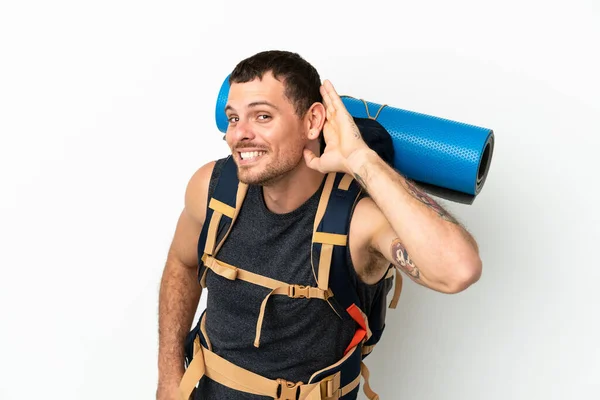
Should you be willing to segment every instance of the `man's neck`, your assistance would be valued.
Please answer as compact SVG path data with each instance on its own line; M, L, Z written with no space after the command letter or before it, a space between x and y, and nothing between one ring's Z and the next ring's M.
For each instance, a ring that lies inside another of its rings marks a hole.
M281 214L288 213L296 209L306 202L320 187L324 178L324 174L304 166L302 166L297 169L292 171L280 180L273 184L263 187L263 193L265 204L270 211L277 214Z

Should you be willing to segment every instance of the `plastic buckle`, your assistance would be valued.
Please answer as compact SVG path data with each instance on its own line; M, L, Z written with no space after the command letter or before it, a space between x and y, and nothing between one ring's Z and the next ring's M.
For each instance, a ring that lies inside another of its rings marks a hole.
M309 295L309 287L300 285L290 285L288 289L288 296L292 298L307 298Z
M336 400L340 397L335 395L339 394L337 388L334 388L334 380L336 375L335 374L325 378L319 382L320 388L321 399L326 400Z
M277 400L298 400L300 393L300 386L304 383L300 382L295 383L286 381L286 380L279 378L277 381L279 385L277 391Z

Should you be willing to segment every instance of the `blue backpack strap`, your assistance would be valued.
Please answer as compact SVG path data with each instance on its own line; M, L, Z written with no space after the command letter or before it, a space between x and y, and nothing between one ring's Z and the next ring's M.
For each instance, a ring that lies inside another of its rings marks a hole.
M238 200L238 190L241 186L237 177L237 168L231 156L225 159L218 176L216 179L216 184L207 204L205 222L201 231L197 245L198 263L198 280L202 287L206 287L206 274L208 270L203 261L206 251L214 255L223 243L227 235L223 236L221 240L217 245L217 240L224 230L229 230L241 204ZM188 334L184 342L185 358L185 365L187 369L193 357L193 343L200 330L200 326L202 318L200 318L197 324ZM203 345L208 346L204 339L203 335L199 335ZM240 194L245 194L244 190Z
M342 387L361 374L364 380L364 392L369 399L377 399L377 395L371 388L369 382L369 370L362 360L369 355L381 337L384 329L387 305L387 296L393 284L394 270L391 263L386 274L378 284L381 288L373 299L370 307L367 311L358 294L358 275L349 269L353 267L349 261L348 235L354 209L364 194L361 187L349 174L328 174L315 220L315 231L312 244L313 254L318 260L317 266L319 287L328 285L334 295L329 300L332 307L338 314L347 313L358 325L354 336L345 351L345 355L350 357L338 366L341 373ZM396 269L396 291L390 307L395 309L402 281ZM332 372L326 369L317 378ZM354 396L358 391L357 387L349 396Z
M230 231L242 205L247 189L247 185L240 183L237 176L237 166L230 155L224 162L220 174L217 178L214 190L208 201L206 212L205 222L201 231L197 245L198 259L198 279L202 287L206 287L206 276L208 269L204 263L206 255L216 255ZM193 357L193 343L200 331L201 317L197 324L188 334L184 342L185 360L186 369L191 362ZM209 347L203 335L199 335L202 345Z
M345 351L343 362L339 362L332 368L328 368L317 373L311 377L311 382L322 379L336 372L340 372L340 387L349 387L361 374L361 358L362 350L360 345L367 334L367 318L361 310L360 300L357 293L355 275L349 274L348 265L346 259L350 218L356 202L362 189L354 179L349 175L341 173L329 173L326 178L315 218L312 243L312 255L313 273L320 289L330 289L334 296L327 299L333 309L341 318L344 313L348 315L358 323L355 335ZM339 399L356 398L359 389L357 385L353 390L343 395Z
M362 353L363 358L370 354L373 348L379 341L385 328L385 321L387 309L387 296L394 284L394 268L390 263L387 273L378 284L379 288L368 309L362 303L357 291L358 283L358 278L355 272L350 270L353 266L348 263L348 235L352 216L355 206L365 195L361 187L349 174L329 174L324 188L315 222L317 226L313 240L313 254L318 255L318 286L325 289L328 284L333 294L330 303L338 315L345 312L358 323L357 333L346 350L347 351L364 340ZM400 294L403 279L396 268L394 298L388 307L395 308Z
M358 326L355 336L346 350L348 351L363 340L368 333L367 318L363 311L356 289L357 284L355 275L350 273L346 259L346 255L351 214L362 190L359 184L349 175L341 173L330 173L326 179L315 221L315 227L312 246L313 252L313 267L317 265L315 275L320 288L330 288L333 294L330 303L335 312L341 317L342 313L346 313L357 322Z
M197 248L199 261L198 278L202 287L205 287L205 282L207 269L203 261L206 255L215 256L223 244L242 205L247 189L247 185L240 183L237 174L237 167L233 159L230 155L225 161L219 176L213 193L208 202L205 221L198 241ZM219 242L218 239L225 230L226 233Z

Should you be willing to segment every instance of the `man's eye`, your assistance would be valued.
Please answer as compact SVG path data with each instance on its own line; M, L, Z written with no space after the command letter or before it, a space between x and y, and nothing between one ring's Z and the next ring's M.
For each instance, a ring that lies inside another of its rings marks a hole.
M230 117L228 119L229 124L230 123L236 122L238 121L238 117L234 116Z
M264 121L270 118L270 116L268 115L262 114L258 116L258 119Z

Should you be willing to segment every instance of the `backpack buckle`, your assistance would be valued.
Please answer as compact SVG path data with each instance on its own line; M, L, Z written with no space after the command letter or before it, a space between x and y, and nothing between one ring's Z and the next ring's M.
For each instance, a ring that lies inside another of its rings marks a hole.
M340 395L339 389L340 387L340 376L339 372L335 374L325 378L319 382L320 389L321 399L328 400L335 400L339 399Z
M299 396L300 392L300 386L304 383L300 382L295 383L287 381L284 379L280 378L276 380L278 381L277 395L277 400L297 400Z
M290 285L288 288L288 296L291 298L308 298L309 296L309 288L308 286L298 285Z

